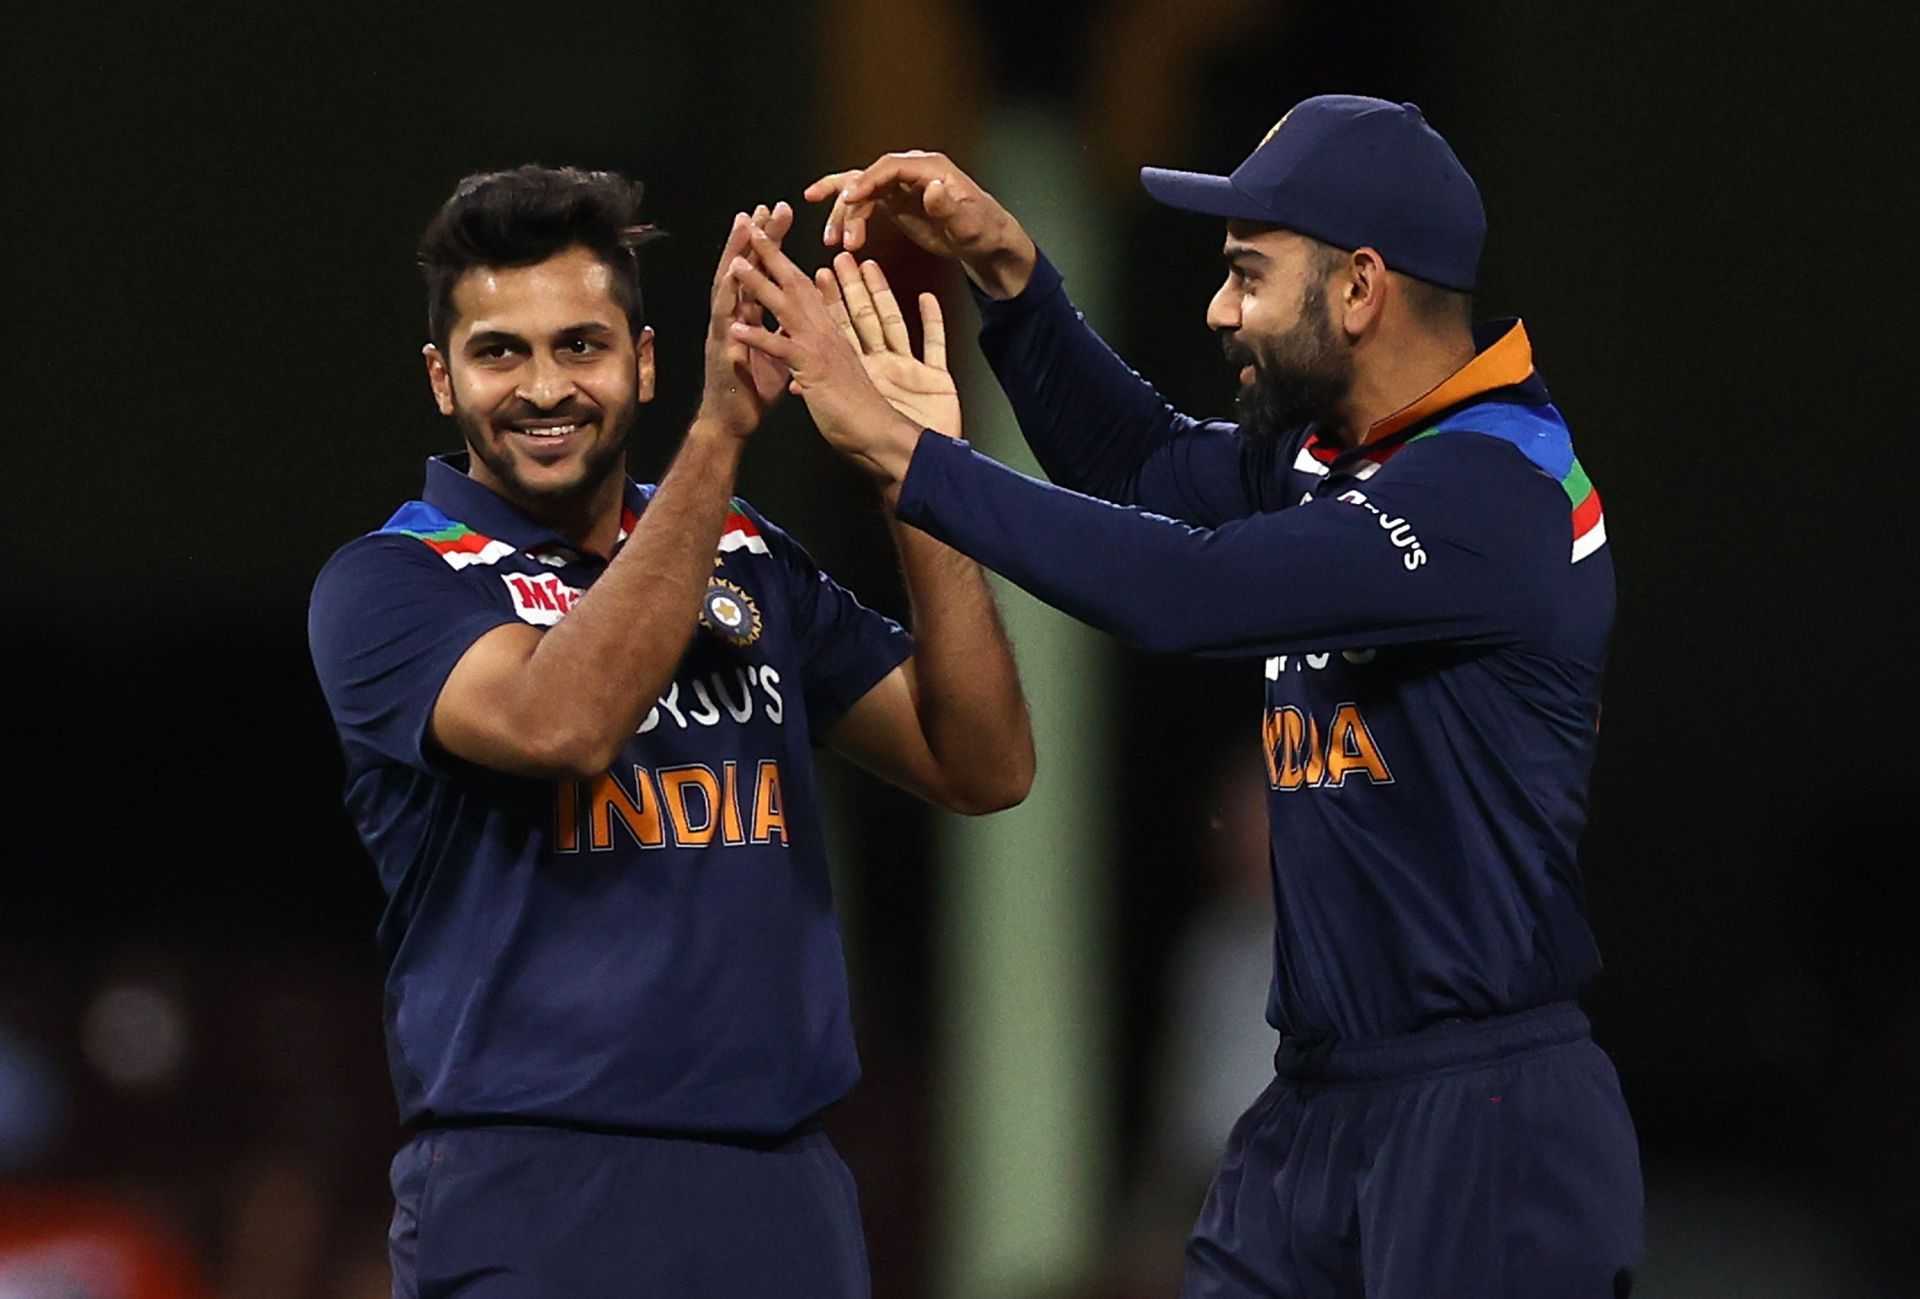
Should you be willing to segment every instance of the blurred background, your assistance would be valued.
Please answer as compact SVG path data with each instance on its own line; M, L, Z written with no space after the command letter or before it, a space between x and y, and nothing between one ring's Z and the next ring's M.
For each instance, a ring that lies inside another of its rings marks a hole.
M1649 1190L1649 1247L1637 1295L1920 1295L1920 956L1898 829L1917 766L1908 636L1914 284L1910 29L1897 6L1421 4L1408 0L883 0L558 8L117 4L17 9L0 52L0 359L19 418L6 447L0 697L15 756L0 864L0 1297L365 1299L385 1293L386 1164L399 1139L380 1049L379 887L339 805L341 762L303 642L306 592L325 556L417 493L422 459L455 441L428 403L414 238L461 174L531 161L611 167L645 179L668 240L646 253L662 385L637 434L636 474L658 473L696 401L706 285L731 213L893 148L945 149L1028 222L1097 326L1183 410L1226 413L1233 385L1201 320L1219 273L1215 225L1148 205L1133 178L1140 164L1228 170L1299 97L1339 89L1417 101L1479 179L1491 220L1480 313L1521 315L1606 506L1622 597L1584 865L1607 969L1586 1000L1640 1125ZM1256 666L1155 659L1120 649L1013 595L1007 598L1041 742L1041 784L1019 812L963 826L834 763L827 784L866 1081L828 1120L861 1185L879 1296L1125 1299L1174 1293L1181 1243L1230 1122L1270 1074ZM757 435L741 489L875 606L905 613L889 544L871 490L823 448L796 404ZM897 280L947 296L975 440L1017 458L956 276L883 244Z

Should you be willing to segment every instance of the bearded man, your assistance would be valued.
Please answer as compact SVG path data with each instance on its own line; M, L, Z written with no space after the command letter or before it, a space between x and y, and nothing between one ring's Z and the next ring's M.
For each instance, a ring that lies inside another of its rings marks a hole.
M1575 1000L1600 967L1578 866L1615 590L1599 501L1539 376L1519 321L1471 326L1471 299L1486 225L1476 186L1414 105L1323 95L1295 106L1229 178L1146 168L1142 181L1160 202L1226 220L1225 277L1206 314L1239 375L1240 420L1197 421L1175 411L1084 324L1054 270L1011 214L942 154L896 154L816 182L806 197L833 203L824 238L854 251L873 221L891 221L924 249L960 260L981 299L982 345L1052 486L1023 476L868 399L815 287L762 235L732 272L782 329L736 323L733 334L787 364L826 438L876 477L896 516L993 568L1052 605L1139 647L1264 661L1262 728L1277 929L1267 1018L1282 1036L1274 1080L1236 1126L1188 1246L1185 1295L1397 1299L1509 1295L1619 1299L1642 1246L1642 1191L1635 1134L1613 1070Z

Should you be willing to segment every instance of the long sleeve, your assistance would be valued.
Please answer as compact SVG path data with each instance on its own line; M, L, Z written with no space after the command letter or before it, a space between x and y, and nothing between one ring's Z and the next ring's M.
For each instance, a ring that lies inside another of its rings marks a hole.
M1529 603L1553 566L1565 567L1565 493L1509 446L1477 435L1461 434L1410 446L1376 477L1351 490L1280 512L1256 514L1209 529L1097 500L1031 479L938 435L922 435L896 506L899 517L981 561L1052 606L1147 651L1252 656L1426 642L1488 645L1521 640L1538 616Z
M1197 420L1174 410L1155 389L1108 347L1070 302L1059 271L1041 254L1027 288L1013 299L997 302L975 293L982 319L980 346L1012 406L1025 437L1047 475L1060 485L1106 500L1210 526L1259 511L1283 509L1301 496L1286 474L1301 441L1297 436L1261 448L1244 441L1231 420Z

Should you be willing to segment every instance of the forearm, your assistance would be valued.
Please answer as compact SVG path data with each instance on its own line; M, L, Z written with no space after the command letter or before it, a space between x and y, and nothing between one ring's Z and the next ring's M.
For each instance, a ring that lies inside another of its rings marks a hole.
M895 500L898 515L985 564L1057 609L1144 650L1258 657L1281 653L1367 648L1413 641L1483 643L1505 634L1505 617L1488 598L1503 570L1474 548L1449 548L1446 562L1411 566L1376 514L1343 500L1243 519L1209 531L1101 501L1025 477L958 444L925 435ZM1446 501L1446 493L1423 489L1417 498L1426 510Z
M926 742L951 797L961 805L989 811L1019 802L1030 788L1036 766L1030 720L1010 642L980 565L917 529L893 519L891 525L913 611L914 659L917 690L915 707Z
M548 728L573 764L592 770L605 766L663 693L691 638L730 501L744 444L742 439L697 419L689 430L672 465L634 529L601 578L558 624L545 634L525 665L523 704L530 724Z
M982 314L981 349L1010 403L1025 438L1048 477L1064 486L1122 504L1140 504L1170 513L1186 513L1165 500L1140 500L1143 470L1191 420L1179 414L1106 344L1071 304L1057 271L1043 259L1025 291L1016 302L978 302Z

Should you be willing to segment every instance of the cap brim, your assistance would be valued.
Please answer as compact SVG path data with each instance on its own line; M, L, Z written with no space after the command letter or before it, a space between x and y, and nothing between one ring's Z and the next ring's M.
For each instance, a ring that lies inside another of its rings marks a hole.
M1160 203L1189 212L1231 219L1270 222L1275 219L1260 203L1233 185L1228 177L1151 167L1145 167L1140 172L1141 182L1149 195Z

